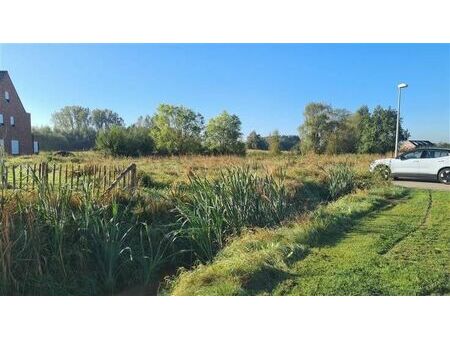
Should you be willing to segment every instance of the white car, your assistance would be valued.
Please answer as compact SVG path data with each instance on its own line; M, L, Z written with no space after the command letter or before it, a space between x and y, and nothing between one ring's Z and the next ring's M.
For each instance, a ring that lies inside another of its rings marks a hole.
M450 184L450 149L434 148L422 148L407 152L395 158L389 158L376 160L370 164L370 171L373 172L379 170L387 177L399 178L420 179L438 181L445 184Z

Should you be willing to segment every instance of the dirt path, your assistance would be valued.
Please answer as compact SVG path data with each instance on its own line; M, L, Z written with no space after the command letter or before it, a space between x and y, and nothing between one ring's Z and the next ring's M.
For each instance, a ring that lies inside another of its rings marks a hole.
M396 180L392 182L395 185L409 188L426 189L441 191L446 191L450 192L450 185L447 185L439 183L432 182L412 181L400 180Z

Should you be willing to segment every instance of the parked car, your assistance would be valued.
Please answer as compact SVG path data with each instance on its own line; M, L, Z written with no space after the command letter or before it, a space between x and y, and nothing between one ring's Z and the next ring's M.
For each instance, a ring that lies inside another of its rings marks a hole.
M391 177L395 179L400 178L417 179L437 181L446 184L450 184L450 149L436 148L420 148L402 154L396 158L378 159L371 163L370 168L370 172L380 171L386 178Z

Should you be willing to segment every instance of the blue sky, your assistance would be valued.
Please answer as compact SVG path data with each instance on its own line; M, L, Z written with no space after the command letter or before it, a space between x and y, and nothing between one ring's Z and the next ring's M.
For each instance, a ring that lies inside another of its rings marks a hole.
M183 104L203 114L206 120L224 110L240 115L245 136L253 129L265 136L276 128L283 134L297 134L297 128L302 122L303 106L312 101L320 101L353 111L365 103L372 109L377 104L396 107L397 94L396 85L401 81L409 84L403 95L402 113L405 127L409 129L413 138L450 142L450 44L189 44L1 44L0 49L0 69L9 71L25 107L32 115L32 125L49 124L51 113L66 105L80 105L92 108L109 108L119 113L128 124L133 123L139 115L152 114L159 103Z

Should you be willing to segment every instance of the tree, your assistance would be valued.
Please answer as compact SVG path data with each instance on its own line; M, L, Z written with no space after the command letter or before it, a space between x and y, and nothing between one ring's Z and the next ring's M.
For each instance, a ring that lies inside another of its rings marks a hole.
M124 122L122 118L116 113L108 109L94 109L91 114L91 118L92 124L96 131L108 129L113 126L123 126Z
M201 134L203 130L204 124L202 115L195 112L188 108L181 106L177 106L165 104L159 105L155 114L151 120L151 125L150 134L155 142L156 147L159 152L171 154L177 154L196 153L201 150Z
M205 144L208 150L216 154L241 154L245 153L245 144L240 139L242 135L241 130L241 121L237 115L231 115L225 111L208 121L205 132Z
M85 108L80 106L64 106L61 110L56 112L52 114L52 119L55 129L67 133L81 133L90 128L90 112L89 108Z
M333 111L330 105L319 103L310 103L305 107L304 114L304 123L299 129L302 151L307 152L312 151L316 153L322 153L325 151L326 147L327 138L331 130L331 126L330 121L333 115Z
M318 153L338 154L341 153L385 153L394 149L395 145L396 115L396 111L390 108L385 109L380 106L375 107L371 115L368 106L361 106L354 115L344 109L333 109L331 106L318 103L311 103L305 107L305 123L300 127L301 143L301 147L304 152L311 151ZM408 139L409 135L408 131L403 129L400 124L400 140Z
M450 148L450 143L446 142L440 142L436 145L439 147L446 148Z
M356 152L356 142L357 142L354 117L350 112L344 109L333 109L330 121L329 130L327 135L325 152L328 154L333 154L352 153Z
M357 118L357 149L359 153L385 153L394 150L395 146L396 125L397 113L394 109L389 108L385 109L380 106L375 107L371 115L367 106L363 106L356 112ZM401 121L400 124L399 141L409 139L409 132L403 129Z
M96 132L91 126L91 116L89 108L85 108L80 106L65 106L60 111L53 113L52 118L54 126L54 131L63 135L67 138L68 144L67 150L80 150L91 149L95 144Z
M275 130L268 138L269 149L270 153L276 155L281 153L280 144L281 138L279 133L278 130Z
M296 135L281 135L280 140L280 150L285 151L290 151L298 147L298 146L300 142L300 138Z
M268 149L268 144L266 140L258 134L257 135L256 131L252 131L247 137L246 143L247 149L251 149L266 150Z
M148 115L144 115L146 116L139 116L135 124L134 124L136 127L151 128L152 122L152 117Z

